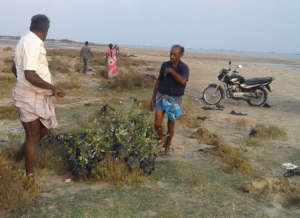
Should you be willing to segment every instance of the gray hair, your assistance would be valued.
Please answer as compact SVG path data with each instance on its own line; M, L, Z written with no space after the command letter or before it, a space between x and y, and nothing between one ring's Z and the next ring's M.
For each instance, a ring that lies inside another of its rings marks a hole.
M31 19L30 31L46 31L48 30L50 25L50 21L47 16L42 14L38 14L38 15L33 16Z

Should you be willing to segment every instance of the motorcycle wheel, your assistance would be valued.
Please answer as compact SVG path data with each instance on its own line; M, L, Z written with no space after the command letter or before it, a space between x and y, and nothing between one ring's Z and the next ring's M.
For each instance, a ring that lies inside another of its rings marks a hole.
M267 100L267 93L265 89L261 87L256 88L258 89L253 90L257 96L256 98L251 98L247 100L247 103L251 106L259 107L260 106L264 105Z
M218 90L216 85L209 85L203 92L203 100L206 104L210 105L214 105L218 104L221 100L223 96L220 88L218 88Z

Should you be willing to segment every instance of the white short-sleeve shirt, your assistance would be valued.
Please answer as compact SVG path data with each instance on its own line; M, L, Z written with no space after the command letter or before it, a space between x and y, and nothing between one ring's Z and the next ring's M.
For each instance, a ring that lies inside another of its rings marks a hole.
M24 72L25 70L29 70L34 71L45 81L52 84L52 80L48 65L44 43L36 34L30 31L30 32L21 38L16 47L14 61L16 66L17 74L17 80L34 89L36 92L41 93L45 92L47 90L34 86L30 82L26 80Z

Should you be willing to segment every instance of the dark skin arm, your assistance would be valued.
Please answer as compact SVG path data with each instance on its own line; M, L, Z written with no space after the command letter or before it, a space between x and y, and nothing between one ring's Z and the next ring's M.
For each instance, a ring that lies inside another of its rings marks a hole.
M40 88L52 90L53 94L56 98L59 97L63 97L65 96L65 92L61 89L56 87L40 78L38 74L35 73L35 71L30 71L26 70L25 73L25 77L27 81L28 81L35 86L39 87Z
M169 74L173 76L174 77L176 81L182 85L186 85L187 80L184 78L179 74L172 68L166 68L165 73L164 71L164 76L167 76Z
M155 84L152 97L151 104L151 110L154 110L156 102L156 96L158 91L160 87L160 82L158 79Z
M14 61L12 67L12 72L15 76L17 79L17 70L16 69Z

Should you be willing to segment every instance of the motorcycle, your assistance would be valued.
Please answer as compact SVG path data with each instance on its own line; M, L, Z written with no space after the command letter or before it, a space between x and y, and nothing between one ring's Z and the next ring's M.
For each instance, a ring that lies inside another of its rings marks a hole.
M210 84L203 92L203 100L206 104L211 105L217 105L221 100L225 98L237 100L245 100L249 105L259 107L257 106L262 106L266 103L267 99L267 93L266 88L270 93L271 91L270 85L272 81L272 77L267 77L246 79L239 74L238 69L242 69L242 65L237 65L233 71L231 68L231 61L229 61L229 68L227 69L223 68L219 73L218 77L219 83L217 84Z

